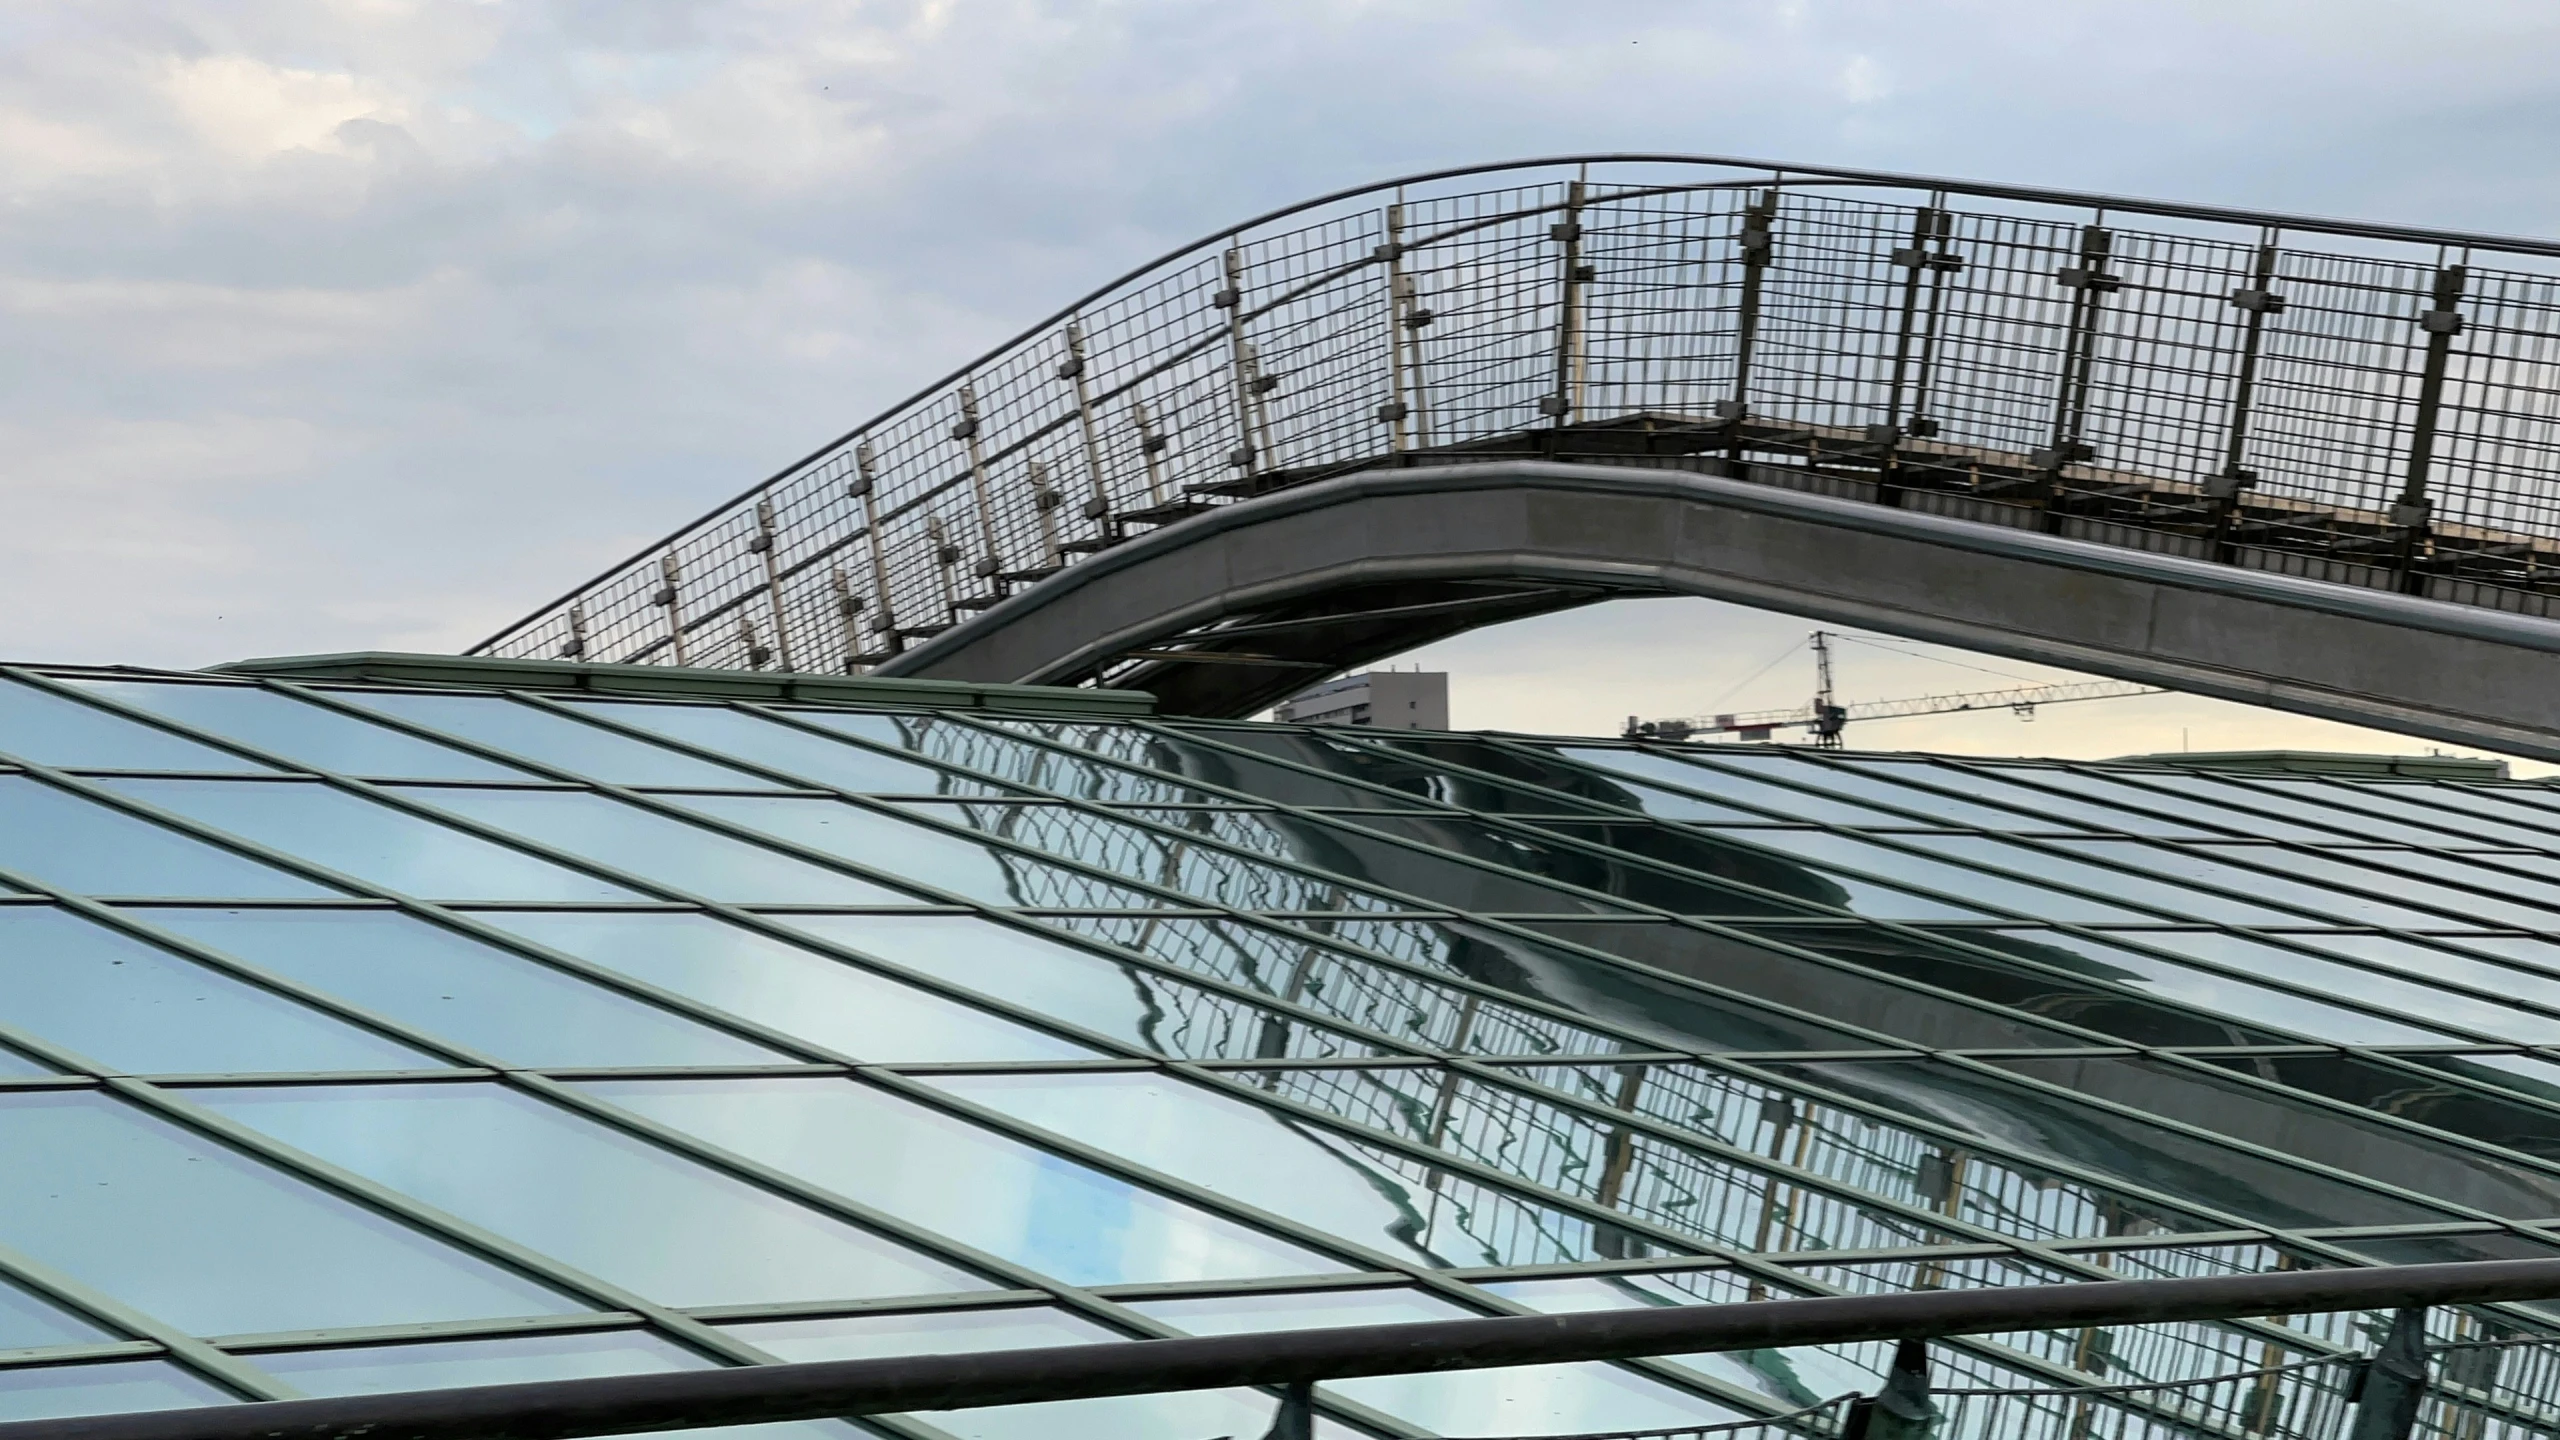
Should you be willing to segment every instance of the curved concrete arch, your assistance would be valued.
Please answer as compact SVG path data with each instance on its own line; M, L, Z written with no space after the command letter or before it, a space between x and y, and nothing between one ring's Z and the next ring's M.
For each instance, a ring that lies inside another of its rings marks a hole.
M1101 684L1153 690L1174 713L1242 716L1326 673L1483 624L1612 598L1691 594L2309 715L2560 761L2560 622L1934 516L1682 470L1509 461L1368 471L1224 507L1162 528L1050 577L882 665L877 673L963 680Z

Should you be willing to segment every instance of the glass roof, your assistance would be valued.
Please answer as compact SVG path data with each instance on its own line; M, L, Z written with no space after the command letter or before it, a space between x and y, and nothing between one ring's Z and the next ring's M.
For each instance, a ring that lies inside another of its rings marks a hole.
M2172 768L699 699L597 698L529 690L20 667L0 679L0 1419L776 1361L1804 1295L2552 1254L2560 1196L2560 792L2536 783L2201 773ZM1852 1346L1328 1386L1329 1434L1559 1434L1712 1422L1875 1387L1883 1348ZM2171 1380L2363 1346L2370 1316L1975 1339L1942 1347L1950 1384ZM899 1436L1163 1437L1258 1432L1270 1398L1237 1391L901 1417L871 1425Z

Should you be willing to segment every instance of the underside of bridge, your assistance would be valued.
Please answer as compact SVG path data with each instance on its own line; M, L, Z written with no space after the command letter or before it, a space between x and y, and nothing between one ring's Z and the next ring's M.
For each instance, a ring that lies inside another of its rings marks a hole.
M1292 488L1176 522L1048 578L882 664L882 675L1149 689L1171 714L1246 716L1322 674L1482 625L1622 597L1689 595L1728 600L1970 649L2522 754L2560 759L2553 698L2560 693L2560 623L1843 499L1688 470L1513 461L1374 470Z

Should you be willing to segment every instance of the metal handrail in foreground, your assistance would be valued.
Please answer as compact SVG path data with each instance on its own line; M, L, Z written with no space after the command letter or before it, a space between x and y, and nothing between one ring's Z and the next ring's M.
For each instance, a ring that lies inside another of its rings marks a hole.
M1116 280L480 645L477 654L820 671L864 669L1129 536L1202 510L1362 468L1510 457L1678 466L2109 543L2542 615L2560 608L2560 243L1721 157L1601 154L1469 167L1340 191L1230 227Z
M1893 1340L1903 1342L1896 1375L1914 1374L1921 1339L1958 1335L2376 1309L2403 1313L2375 1369L2388 1373L2395 1349L2418 1350L2412 1307L2560 1298L2560 1259L2335 1270L1770 1301L1746 1304L1524 1316L649 1374L0 1424L0 1440L539 1440L680 1428L996 1406L1105 1396L1244 1386L1302 1387L1342 1378ZM1923 1405L1889 1383L1876 1404L1887 1419Z

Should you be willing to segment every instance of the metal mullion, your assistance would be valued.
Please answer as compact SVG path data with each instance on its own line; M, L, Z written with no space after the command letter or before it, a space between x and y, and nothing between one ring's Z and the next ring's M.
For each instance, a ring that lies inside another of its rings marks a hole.
M499 1338L520 1334L583 1333L649 1328L646 1318L634 1312L614 1310L548 1316L449 1321L358 1327L335 1327L294 1331L238 1333L205 1337L206 1343L232 1355L317 1348L339 1349L388 1347L428 1340Z
M1451 1279L1437 1269L1337 1236L1019 1119L947 1091L914 1082L890 1072L871 1071L862 1078L914 1102L1041 1149L1058 1153L1155 1193L1169 1195L1205 1212L1288 1240L1314 1252L1349 1259L1370 1272L1393 1274L1429 1293L1496 1315L1534 1314L1530 1308ZM1623 1362L1651 1377L1727 1405L1776 1414L1765 1396L1649 1360ZM1180 1062L1167 1062L1166 1071L1224 1093L1234 1084L1210 1072L1192 1072ZM1517 1177L1498 1177L1489 1187L1514 1196L1536 1195L1540 1188ZM1677 1248L1693 1248L1696 1242L1685 1237L1670 1242ZM1371 1139L1365 1130L1353 1138ZM1241 1086L1248 1097L1260 1094Z
M115 1332L150 1344L186 1369L248 1400L300 1399L300 1390L228 1356L202 1340L34 1258L0 1244L0 1277Z
M781 1319L824 1318L878 1314L937 1314L961 1311L1051 1307L1055 1297L1046 1289L990 1289L932 1295L683 1307L687 1314L712 1323L732 1324Z
M526 1076L530 1088L557 1104L719 1171L751 1179L758 1186L874 1232L889 1234L965 1268L1006 1281L1009 1290L1034 1290L1068 1311L1140 1339L1171 1338L1187 1333L1073 1285L921 1227L817 1183L602 1099L538 1076ZM1363 1426L1397 1438L1424 1433L1357 1403L1334 1397L1328 1406Z
M158 1343L145 1340L128 1340L66 1345L0 1349L0 1375L11 1371L64 1368L123 1359L146 1359L160 1357L167 1353ZM286 1397L259 1396L254 1398L262 1399Z

